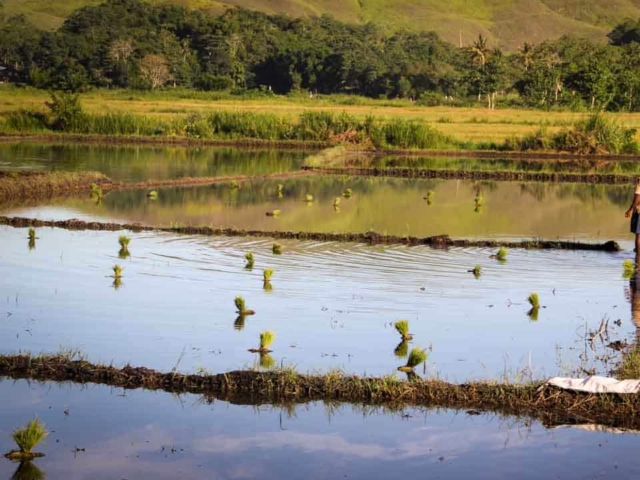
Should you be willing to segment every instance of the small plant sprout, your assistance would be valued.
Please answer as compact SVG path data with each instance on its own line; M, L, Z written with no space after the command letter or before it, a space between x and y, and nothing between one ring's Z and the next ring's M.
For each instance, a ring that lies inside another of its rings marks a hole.
M250 270L253 268L254 264L254 257L252 252L248 252L245 254L245 258L246 262L245 268Z
M347 188L343 193L343 197L347 198L347 199L351 197L352 195L352 190L351 188Z
M265 331L260 333L260 345L258 349L249 349L250 352L257 353L270 353L269 347L273 342L275 338L275 333L272 331Z
M540 307L540 303L538 294L534 292L529 295L528 299L527 299L533 309L539 309Z
M154 200L158 198L158 192L154 190L147 192L147 198L151 199L149 200Z
M30 227L28 231L28 236L29 240L31 240L35 241L36 239L36 232L35 228L31 227Z
M498 251L493 257L497 259L498 261L502 262L506 261L508 252L506 248L505 247L501 247Z
M472 273L476 279L480 278L482 274L482 270L481 266L477 265L471 270L468 271Z
M121 266L117 264L115 264L112 268L114 275L112 276L116 279L121 279L122 277L123 270Z
M246 305L245 301L243 297L238 296L234 300L235 305L237 310L237 313L242 317L252 315L256 313L252 310L250 310L246 309Z
M336 197L333 202L333 207L335 208L339 207L341 200L341 198L340 197Z
M409 322L406 320L398 320L394 325L394 326L396 330L400 335L403 341L407 341L412 339L413 337L409 332Z
M422 350L418 347L414 347L411 351L408 358L407 364L398 368L399 371L406 372L413 372L416 367L423 363L427 360L427 354L425 350Z
M271 217L277 217L281 214L281 210L275 209L277 210L274 210L266 212L266 216Z
M263 288L266 290L272 290L271 279L272 276L274 272L272 269L265 269L263 272Z
M131 240L130 237L129 237L125 235L120 235L118 241L120 246L125 249L129 247L128 246Z
M272 251L274 255L281 255L282 253L282 245L278 244L279 243L274 243L272 247Z
M11 436L19 449L6 453L5 457L14 460L31 460L34 458L43 456L42 453L33 452L33 449L48 436L48 432L44 424L37 418L28 423L26 427L15 429Z
M396 347L394 350L394 355L398 358L404 358L408 355L409 343L408 341L402 340Z
M309 203L313 202L314 198L313 195L309 194L306 194L305 199L306 202Z
M435 194L435 192L431 190L429 190L424 198L426 200L431 200Z
M103 191L102 190L96 183L92 183L90 187L90 197L92 198L101 199L103 195Z
M635 275L636 271L636 267L635 263L631 260L628 259L623 261L623 276L625 279L629 279Z

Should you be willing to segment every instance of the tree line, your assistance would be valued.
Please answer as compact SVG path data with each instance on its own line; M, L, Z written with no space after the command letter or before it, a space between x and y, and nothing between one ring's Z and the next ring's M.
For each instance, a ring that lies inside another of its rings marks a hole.
M79 92L93 87L147 89L174 86L204 90L229 90L233 93L260 91L267 95L303 91L312 94L348 93L375 98L409 98L425 105L445 104L464 105L479 102L494 109L498 98L512 106L629 111L640 111L640 20L627 20L610 31L608 44L569 37L534 45L525 44L516 52L508 53L492 46L481 35L469 46L458 48L430 32L419 33L403 31L387 34L374 24L357 25L340 22L329 16L299 18L233 9L218 16L173 5L152 5L140 0L108 0L101 5L77 9L55 32L38 30L23 16L3 15L0 1L0 77L6 81L46 89Z

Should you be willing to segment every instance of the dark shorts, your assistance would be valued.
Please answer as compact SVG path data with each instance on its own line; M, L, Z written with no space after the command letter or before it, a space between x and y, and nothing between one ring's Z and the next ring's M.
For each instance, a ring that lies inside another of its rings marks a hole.
M635 211L632 215L630 223L630 232L635 234L639 234L640 236L640 229L639 231L640 223L640 215L636 212Z

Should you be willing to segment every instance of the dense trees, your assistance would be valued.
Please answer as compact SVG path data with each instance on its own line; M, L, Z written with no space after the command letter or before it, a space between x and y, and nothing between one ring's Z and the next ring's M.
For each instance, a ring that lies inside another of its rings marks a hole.
M164 4L152 4L139 0L109 0L100 5L76 10L56 32L39 32L23 17L3 17L0 0L0 71L5 80L56 90L79 91L92 87L153 89L168 85L207 90L259 90L281 94L297 91L325 93L355 93L372 97L411 98L425 104L478 102L494 109L503 93L518 92L508 98L511 103L544 108L552 107L640 111L640 21L627 20L609 33L610 45L570 38L535 45L525 44L518 52L508 54L497 49L482 35L467 48L458 48L441 40L436 34L400 32L388 36L374 25L348 25L327 17L297 19L235 9L218 16Z

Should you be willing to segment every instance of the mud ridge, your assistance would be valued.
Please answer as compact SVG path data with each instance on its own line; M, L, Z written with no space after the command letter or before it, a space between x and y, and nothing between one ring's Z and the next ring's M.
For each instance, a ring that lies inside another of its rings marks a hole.
M268 371L239 371L210 375L185 374L174 372L165 373L147 368L127 365L121 368L91 363L83 358L67 355L40 355L0 355L0 376L13 379L100 384L120 388L158 390L174 393L186 393L203 395L207 398L245 404L289 404L323 400L388 406L392 407L421 406L473 410L536 418L545 424L594 423L615 427L634 428L640 427L640 395L586 394L557 389L538 382L517 385L491 382L475 382L455 384L433 379L422 379L412 374L408 380L400 380L393 376L381 377L362 377L335 372L319 375L304 375L288 369Z
M169 232L181 234L238 237L256 237L280 239L345 242L372 244L401 244L413 246L423 245L435 248L466 247L533 249L578 250L613 252L621 251L619 244L612 240L602 243L593 243L537 239L525 241L474 240L453 239L447 235L424 237L382 235L374 232L358 233L338 233L248 230L229 228L216 228L205 226L187 226L157 227L138 224L127 224L96 222L89 222L77 219L61 220L44 220L29 218L0 216L0 224L17 228L40 227L51 227L72 230L93 230L112 231L127 230L135 232L148 231Z
M413 178L452 179L510 181L543 182L574 183L605 184L635 184L640 175L601 174L595 173L528 172L493 171L471 171L392 167L388 168L366 167L336 167L330 168L303 166L303 170L329 175L340 175L386 177Z

